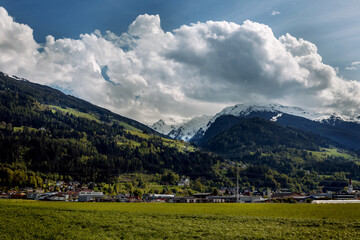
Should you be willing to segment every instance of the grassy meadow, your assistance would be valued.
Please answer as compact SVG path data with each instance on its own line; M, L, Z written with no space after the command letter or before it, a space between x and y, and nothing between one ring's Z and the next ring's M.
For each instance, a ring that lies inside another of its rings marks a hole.
M14 200L0 200L0 239L360 239L360 204L313 205L309 204L177 204L155 203L83 203L49 202Z

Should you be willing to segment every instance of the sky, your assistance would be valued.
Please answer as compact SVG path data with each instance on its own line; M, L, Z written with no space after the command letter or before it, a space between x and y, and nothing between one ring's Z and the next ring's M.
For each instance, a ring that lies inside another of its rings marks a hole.
M360 115L360 1L354 0L320 0L316 1L280 0L275 1L261 0L248 1L182 0L125 1L117 0L80 0L74 1L60 0L0 0L0 71L53 87L144 123L154 122L161 118L187 119L195 116L215 114L225 107L239 103L277 103L296 106L320 112L332 112L355 117Z

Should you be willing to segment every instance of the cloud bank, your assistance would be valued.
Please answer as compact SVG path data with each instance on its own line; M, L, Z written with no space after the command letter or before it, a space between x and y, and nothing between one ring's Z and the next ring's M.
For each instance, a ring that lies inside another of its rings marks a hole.
M145 122L151 122L163 118L185 118L205 114L213 114L230 104L249 102L274 102L290 105L294 105L324 112L337 112L344 115L355 116L359 115L360 105L360 83L356 81L348 81L338 76L334 68L323 63L315 45L308 41L296 38L288 34L277 38L268 26L247 20L241 25L235 23L206 21L183 26L170 32L163 32L158 15L140 15L130 24L128 31L119 36L111 32L101 33L97 30L92 33L80 35L79 39L56 39L47 35L45 43L37 43L33 37L33 31L29 26L15 22L5 9L0 7L0 71L26 78L32 81L62 89L77 96L121 114Z

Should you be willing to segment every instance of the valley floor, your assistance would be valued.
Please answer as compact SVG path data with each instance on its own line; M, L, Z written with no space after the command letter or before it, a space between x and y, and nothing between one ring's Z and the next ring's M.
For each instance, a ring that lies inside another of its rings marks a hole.
M360 239L360 204L270 204L180 204L158 203L87 203L49 202L18 200L0 200L0 239L346 239Z

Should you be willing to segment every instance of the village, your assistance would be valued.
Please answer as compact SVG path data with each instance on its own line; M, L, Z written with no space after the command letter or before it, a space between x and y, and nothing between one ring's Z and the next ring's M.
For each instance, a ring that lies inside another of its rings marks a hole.
M107 195L100 191L96 191L91 187L95 183L81 184L76 181L71 181L67 183L63 181L59 181L50 189L59 191L46 191L43 189L27 187L22 189L13 189L6 192L4 191L0 192L0 199L23 199L47 201L87 202L155 202L178 203L360 203L360 190L354 190L350 178L349 183L346 193L345 191L338 192L314 193L292 192L287 189L282 189L275 191L268 190L263 192L246 190L241 192L234 188L225 188L207 193L197 193L187 196L179 196L175 194L163 193L142 193L141 191L130 193L126 193ZM190 185L190 179L183 179L177 183L180 186L185 187Z

